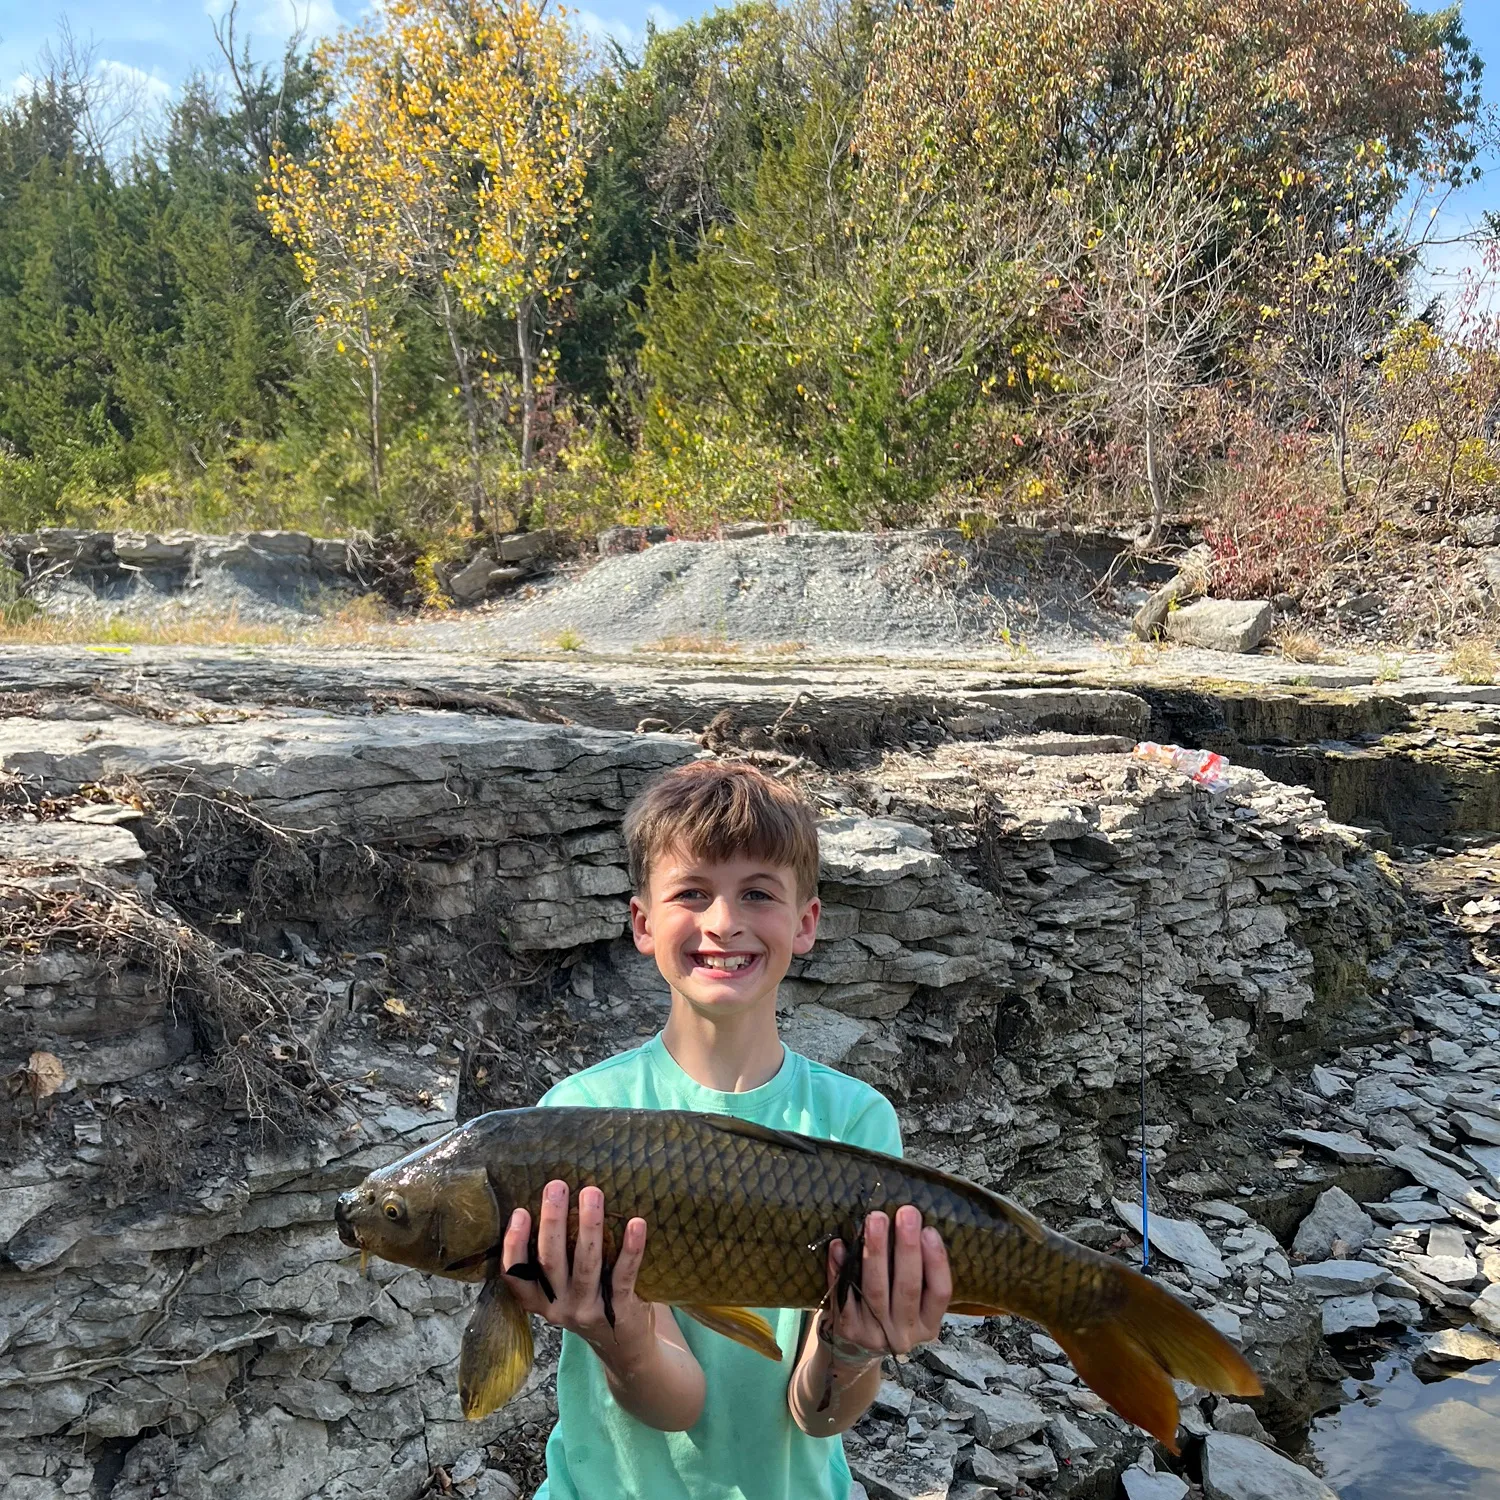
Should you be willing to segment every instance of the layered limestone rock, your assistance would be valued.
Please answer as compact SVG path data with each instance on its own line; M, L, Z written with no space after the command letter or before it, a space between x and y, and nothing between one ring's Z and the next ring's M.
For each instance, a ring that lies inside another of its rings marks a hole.
M617 1050L658 1024L665 1003L660 979L624 938L627 889L619 819L648 776L702 752L693 739L431 711L364 715L252 708L208 725L139 717L0 720L0 767L9 789L0 834L0 906L9 922L0 995L0 1068L20 1079L33 1052L52 1053L68 1075L61 1090L11 1103L0 1178L0 1479L30 1500L89 1492L119 1500L166 1494L227 1500L418 1495L437 1467L547 1417L546 1361L525 1396L479 1428L459 1421L452 1367L471 1289L376 1264L367 1280L331 1230L331 1198L366 1171L495 1098L493 1071L539 1053L536 1030L555 1014L571 1029L543 1077ZM783 992L788 1041L876 1083L895 1097L917 1156L1075 1215L1104 1203L1130 1130L1117 1119L1144 1048L1166 1146L1194 1089L1236 1089L1259 1052L1314 1045L1390 938L1400 903L1359 836L1328 821L1313 798L1248 771L1217 801L1182 777L1134 765L1115 742L1060 735L869 757L855 770L800 770L822 809L824 929ZM255 1081L306 1109L278 1135L257 1113ZM400 974L452 976L447 1010ZM210 976L237 975L244 1032ZM1040 1441L1027 1473L1045 1477L1054 1450ZM185 970L163 932L195 945ZM463 1485L474 1491L485 1471L465 1461ZM56 916L89 909L94 926Z

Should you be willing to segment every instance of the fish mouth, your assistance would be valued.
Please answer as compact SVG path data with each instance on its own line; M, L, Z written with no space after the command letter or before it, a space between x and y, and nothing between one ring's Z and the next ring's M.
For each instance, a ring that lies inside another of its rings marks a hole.
M350 1217L349 1206L343 1195L336 1202L334 1212L336 1229L341 1242L352 1248L363 1248L358 1232Z

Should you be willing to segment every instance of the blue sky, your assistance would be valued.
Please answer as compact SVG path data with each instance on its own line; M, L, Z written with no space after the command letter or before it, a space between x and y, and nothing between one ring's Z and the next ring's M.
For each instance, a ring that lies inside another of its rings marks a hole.
M211 25L227 8L229 0L0 0L0 87L24 78L43 46L55 38L64 20L78 39L94 41L100 61L139 71L150 89L164 97L197 67L212 67L218 58ZM240 0L238 30L254 39L257 53L273 57L285 37L300 23L313 36L337 28L341 23L357 19L373 8L364 0ZM609 32L628 42L643 35L649 16L660 28L709 8L704 4L682 3L680 10L646 0L594 0L590 6L567 2L593 32Z
M43 46L54 38L65 20L77 38L94 43L100 64L137 81L152 96L164 101L195 68L213 68L217 60L211 25L229 0L0 0L0 90L23 81ZM252 38L258 55L270 58L299 21L311 34L321 34L368 11L370 0L240 0L240 30ZM650 18L663 27L711 8L701 0L591 0L587 6L573 2L590 31L611 33L626 42L639 41ZM1484 91L1490 104L1500 110L1500 0L1464 0L1466 29L1487 66ZM1485 178L1449 201L1440 222L1443 236L1456 236L1478 223L1485 209L1500 209L1500 158L1484 160ZM1435 288L1450 286L1463 265L1472 263L1473 252L1461 246L1433 251L1430 275Z

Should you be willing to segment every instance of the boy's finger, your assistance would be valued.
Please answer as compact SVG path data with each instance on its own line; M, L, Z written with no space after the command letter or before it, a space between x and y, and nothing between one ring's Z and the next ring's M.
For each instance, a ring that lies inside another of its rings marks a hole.
M502 1243L502 1267L507 1268L513 1265L526 1262L529 1257L528 1245L530 1230L530 1214L525 1208L517 1208L510 1217Z
M529 1241L531 1226L531 1216L525 1208L518 1208L512 1214L503 1239L501 1254L501 1270L528 1263L530 1256ZM541 1289L535 1282L518 1278L506 1277L507 1285L521 1306L530 1312L545 1313L547 1300Z
M889 1312L889 1218L884 1212L873 1212L866 1218L865 1225L860 1287L866 1311L883 1327L887 1326Z
M894 1272L891 1285L890 1312L893 1327L905 1334L914 1332L919 1316L923 1274L923 1262L921 1242L922 1216L915 1207L908 1205L897 1210L894 1227L895 1239Z
M827 1270L829 1287L831 1292L836 1290L840 1271L846 1258L845 1248L841 1239L835 1238L829 1243Z
M568 1209L568 1186L559 1179L548 1183L544 1190L537 1235L537 1257L556 1294L561 1297L570 1284L566 1237Z
M629 1220L622 1236L621 1248L612 1269L612 1291L614 1302L618 1304L635 1293L635 1282L642 1263L647 1235L646 1220L637 1217Z
M578 1236L574 1251L571 1286L577 1306L591 1307L598 1294L602 1252L603 1224L603 1193L596 1187L584 1187L578 1195Z
M937 1336L952 1295L951 1270L945 1246L938 1231L930 1226L921 1232L921 1250L923 1285L921 1304L922 1337L924 1341Z

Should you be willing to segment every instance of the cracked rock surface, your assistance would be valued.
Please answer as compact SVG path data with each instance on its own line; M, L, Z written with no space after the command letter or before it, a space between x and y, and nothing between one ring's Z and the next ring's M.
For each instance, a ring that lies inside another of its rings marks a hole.
M1100 719L1134 708L1051 687L1045 728L964 691L989 720L936 712L932 739L827 738L819 755L709 734L548 722L533 691L524 714L305 706L272 692L230 710L139 700L97 714L68 682L1 724L0 1070L19 1079L39 1052L58 1060L60 1086L7 1097L0 1161L0 1487L33 1500L85 1493L121 1500L170 1495L229 1499L528 1493L552 1408L548 1349L523 1396L480 1425L459 1418L453 1364L473 1288L373 1262L366 1278L331 1230L331 1199L369 1169L480 1109L533 1101L551 1079L648 1036L665 1015L660 979L625 939L624 806L651 774L702 753L757 756L798 778L822 811L823 935L783 988L788 1043L878 1085L896 1101L912 1156L1007 1191L1090 1244L1138 1256L1139 1056L1146 1055L1155 1273L1246 1347L1270 1394L1243 1417L1184 1388L1184 1438L1253 1442L1305 1419L1331 1302L1348 1298L1389 1327L1439 1304L1485 1317L1496 1220L1491 992L1428 984L1422 924L1390 863L1309 794L1241 769L1223 798L1132 760ZM1057 1346L1027 1324L952 1318L941 1343L897 1367L848 1448L867 1496L1104 1495L1128 1466L1127 1494L1181 1494L1147 1442L1078 1383ZM235 977L234 1012L194 988L216 971ZM199 968L181 969L161 934L193 934Z

